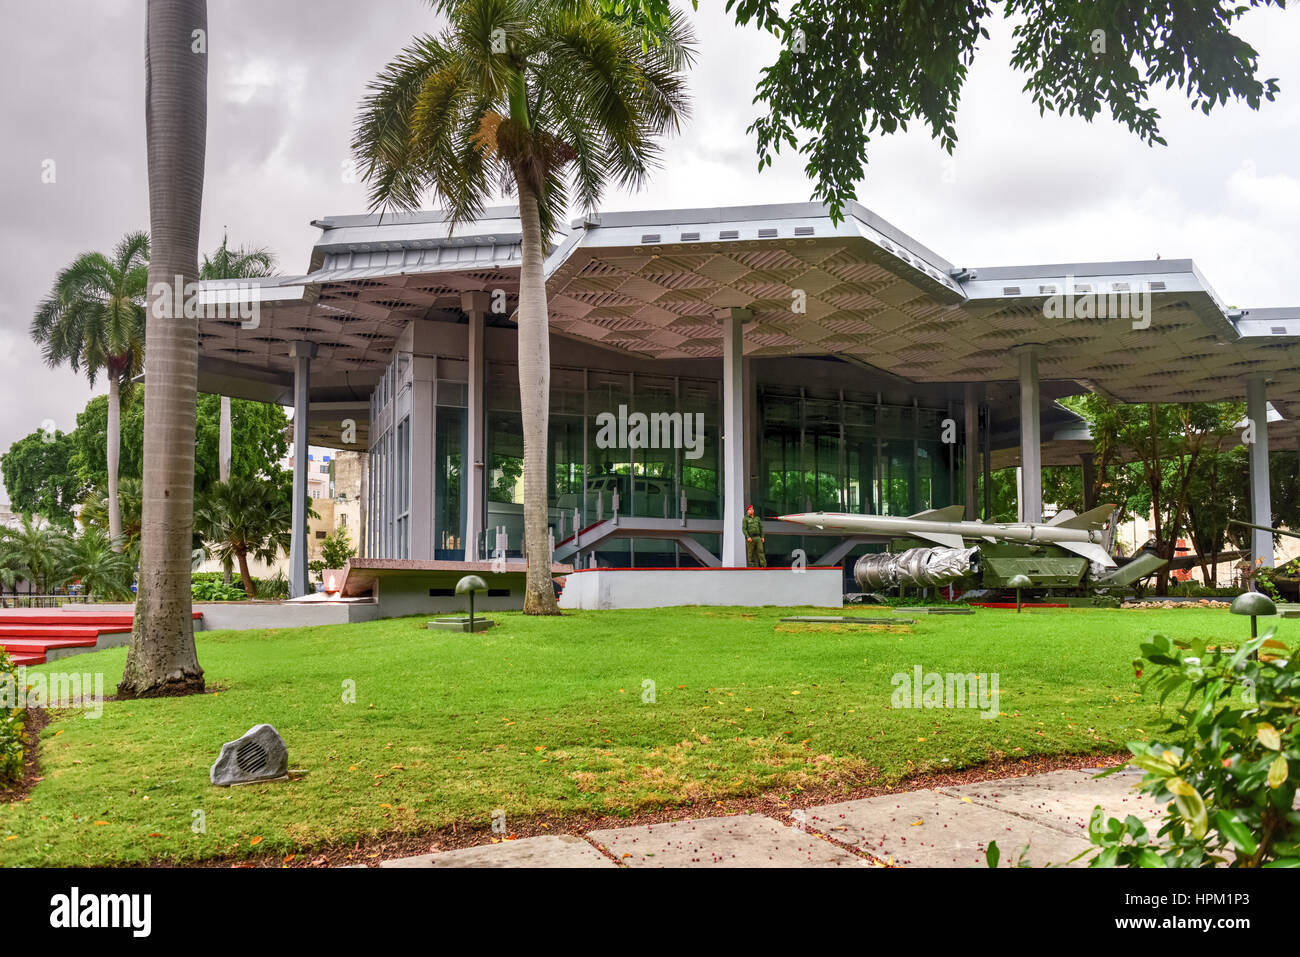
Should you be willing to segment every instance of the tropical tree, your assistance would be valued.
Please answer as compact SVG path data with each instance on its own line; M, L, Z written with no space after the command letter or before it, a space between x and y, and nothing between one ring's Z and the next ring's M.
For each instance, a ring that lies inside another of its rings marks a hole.
M146 130L152 247L146 328L149 351L149 385L145 399L144 473L140 565L134 627L118 695L136 697L201 692L205 686L193 636L190 579L192 548L197 349L196 310L185 308L185 286L198 272L198 243L206 143L207 23L205 0L149 0L146 15Z
M108 378L107 458L109 533L116 543L122 532L117 500L121 392L130 389L132 380L143 370L145 335L144 304L151 242L144 232L132 232L120 241L110 256L97 252L84 253L57 275L51 293L39 306L30 328L31 337L41 345L45 362L52 368L68 363L74 371L84 371L93 387L101 372Z
M79 580L85 596L89 598L92 594L115 599L127 599L131 597L130 585L135 565L128 555L115 550L115 543L104 530L94 526L86 526L80 534L64 536L58 543L58 563L64 581Z
M41 515L51 522L70 528L73 520L73 507L85 492L85 485L75 469L75 436L57 430L49 431L42 429L16 441L0 458L0 470L12 509L19 514L28 512Z
M1151 89L1178 88L1204 114L1234 98L1255 110L1278 94L1277 80L1258 78L1258 52L1232 31L1252 7L1285 7L1285 0L1181 3L1110 0L935 0L905 4L895 0L726 0L739 25L755 25L781 41L774 62L763 69L754 100L768 108L749 128L756 136L760 169L785 145L803 155L817 194L837 219L865 176L871 137L907 129L909 123L922 124L949 154L957 144L957 105L978 47L989 39L988 23L999 15L1014 21L1010 67L1026 75L1024 91L1041 110L1093 120L1104 110L1147 145L1164 145L1158 109L1149 102ZM602 7L640 29L649 43L669 22L671 0L599 0Z
M223 233L222 245L210 256L205 255L199 273L201 280L241 280L269 276L273 274L275 267L275 257L269 250L259 247L239 247L232 250L228 244L228 236ZM223 482L229 481L232 450L231 401L228 396L220 396L220 432L218 448L218 480Z
M266 564L273 563L279 554L288 554L292 538L292 513L285 491L272 484L254 479L234 478L229 483L217 483L200 501L195 513L195 528L204 540L206 551L223 561L237 563L247 598L256 598L256 588L247 564L250 555Z
M676 12L665 19L654 43L645 43L641 24L604 15L595 0L431 0L432 7L451 21L441 34L420 36L370 83L356 126L353 148L370 186L371 208L417 209L428 192L445 208L451 228L478 217L497 190L517 195L522 235L517 321L518 361L524 445L525 548L529 559L524 611L531 614L558 614L550 572L547 534L546 449L549 389L548 309L542 266L547 244L571 197L589 209L596 207L606 183L640 187L657 158L659 137L678 128L688 109L683 73L692 60L692 35Z
M58 528L37 516L23 514L17 527L10 528L0 542L0 564L9 570L11 579L27 581L40 594L45 594L64 580L59 563L62 534Z
M121 519L121 550L134 559L138 558L141 523L142 493L142 481L138 478L125 476L120 479L118 496ZM106 488L101 486L94 489L82 504L77 518L84 528L96 528L107 531L107 506L108 498Z

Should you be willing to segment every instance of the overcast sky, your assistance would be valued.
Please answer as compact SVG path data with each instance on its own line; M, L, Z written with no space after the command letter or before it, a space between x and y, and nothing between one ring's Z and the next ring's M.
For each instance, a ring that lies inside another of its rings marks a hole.
M859 201L956 264L968 266L1191 257L1227 304L1243 307L1299 305L1295 285L1300 229L1300 13L1263 10L1248 14L1240 31L1260 52L1263 77L1278 77L1283 92L1258 112L1233 104L1206 118L1173 93L1156 97L1168 147L1149 148L1105 117L1090 125L1076 118L1040 117L1009 66L1009 28L994 21L962 95L956 156L950 158L919 129L876 142ZM27 335L30 318L58 270L84 250L109 250L125 232L148 227L143 97L144 3L139 0L45 0L34 4L6 3L0 44L0 364L0 450L49 421L66 432L92 393L86 381L65 370L47 371ZM209 120L202 248L212 250L228 227L232 242L270 246L285 272L303 272L317 231L308 225L314 217L365 211L364 186L343 182L352 120L366 83L413 35L438 27L422 0L210 0ZM664 167L641 194L610 194L602 207L609 210L803 201L812 191L797 156L786 156L759 175L748 127L758 108L751 103L760 68L772 60L773 40L732 24L715 0L703 0L694 19L701 46L693 74L694 116L688 128L665 148ZM42 163L54 160L55 183L41 183Z

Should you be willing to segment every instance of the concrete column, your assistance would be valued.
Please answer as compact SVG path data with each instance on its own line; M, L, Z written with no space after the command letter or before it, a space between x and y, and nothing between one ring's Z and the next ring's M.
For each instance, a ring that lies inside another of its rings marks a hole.
M1023 522L1040 523L1042 519L1041 442L1039 408L1038 347L1035 343L1017 348L1019 363L1021 459L1023 474L1020 510Z
M1095 454L1091 452L1081 454L1082 507L1084 511L1089 511L1096 506L1094 491L1096 479L1095 470Z
M1247 379L1247 415L1253 430L1253 440L1248 447L1250 471L1251 506L1251 523L1272 527L1266 385L1266 378L1256 376ZM1274 566L1274 542L1271 532L1254 529L1251 534L1251 554L1252 568L1261 565L1270 568Z
M462 466L462 482L466 517L464 561L477 561L480 557L478 541L482 531L485 495L484 428L484 333L489 297L485 292L462 293L462 309L468 318L468 384L467 439Z
M979 519L977 498L978 482L977 462L979 458L979 396L980 386L976 383L967 383L964 387L964 490L965 519L970 520Z
M984 428L982 434L982 440L983 520L990 521L992 516L991 477L991 434L992 430L991 417L991 410L986 406L984 410Z
M726 566L744 566L746 559L741 523L745 507L745 399L746 393L743 356L743 322L752 315L747 309L731 308L717 314L722 324L723 354L723 422L722 435L724 498L721 565Z
M231 401L228 396L220 396L219 430L219 481L223 483L229 482L231 470L232 447Z
M293 494L291 510L291 538L289 588L290 597L298 597L308 593L307 524L307 510L308 426L310 395L310 362L317 352L317 344L305 341L290 342L290 356L294 359L293 406L294 453L293 474Z

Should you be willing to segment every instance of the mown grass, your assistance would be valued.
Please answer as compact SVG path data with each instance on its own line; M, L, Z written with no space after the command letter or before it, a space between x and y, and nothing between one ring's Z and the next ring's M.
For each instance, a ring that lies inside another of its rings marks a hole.
M214 693L182 699L108 702L97 721L71 711L56 713L41 737L41 779L24 802L0 806L0 865L98 865L267 853L285 854L383 833L431 830L457 823L486 824L496 808L513 818L542 814L631 814L653 808L811 786L892 782L917 771L966 767L995 757L1113 751L1159 727L1154 703L1141 697L1130 664L1141 640L1153 633L1233 639L1249 627L1223 610L982 610L969 617L913 615L916 625L887 629L782 625L778 619L799 609L688 608L671 610L573 613L547 620L498 613L496 629L473 636L424 630L422 618L343 626L198 634L199 655ZM892 676L920 664L926 671L999 673L1001 716L986 721L977 710L891 710ZM289 743L291 768L305 772L292 782L219 789L208 784L208 770L222 744L262 721L275 725ZM103 671L109 693L120 677L125 648L51 662L36 671ZM1277 622L1283 639L1294 638L1295 623ZM356 703L344 702L348 682L355 683Z

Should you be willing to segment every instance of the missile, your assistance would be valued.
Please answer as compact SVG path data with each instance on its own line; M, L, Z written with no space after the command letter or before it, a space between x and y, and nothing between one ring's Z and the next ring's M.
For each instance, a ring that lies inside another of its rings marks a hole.
M1070 510L1062 510L1048 523L993 523L963 520L964 506L958 505L920 512L907 517L843 513L813 512L779 516L778 520L815 528L856 534L923 539L945 547L962 548L966 539L1025 544L1049 544L1057 546L1111 569L1117 565L1104 546L1104 531L1116 505L1101 506L1079 515Z

